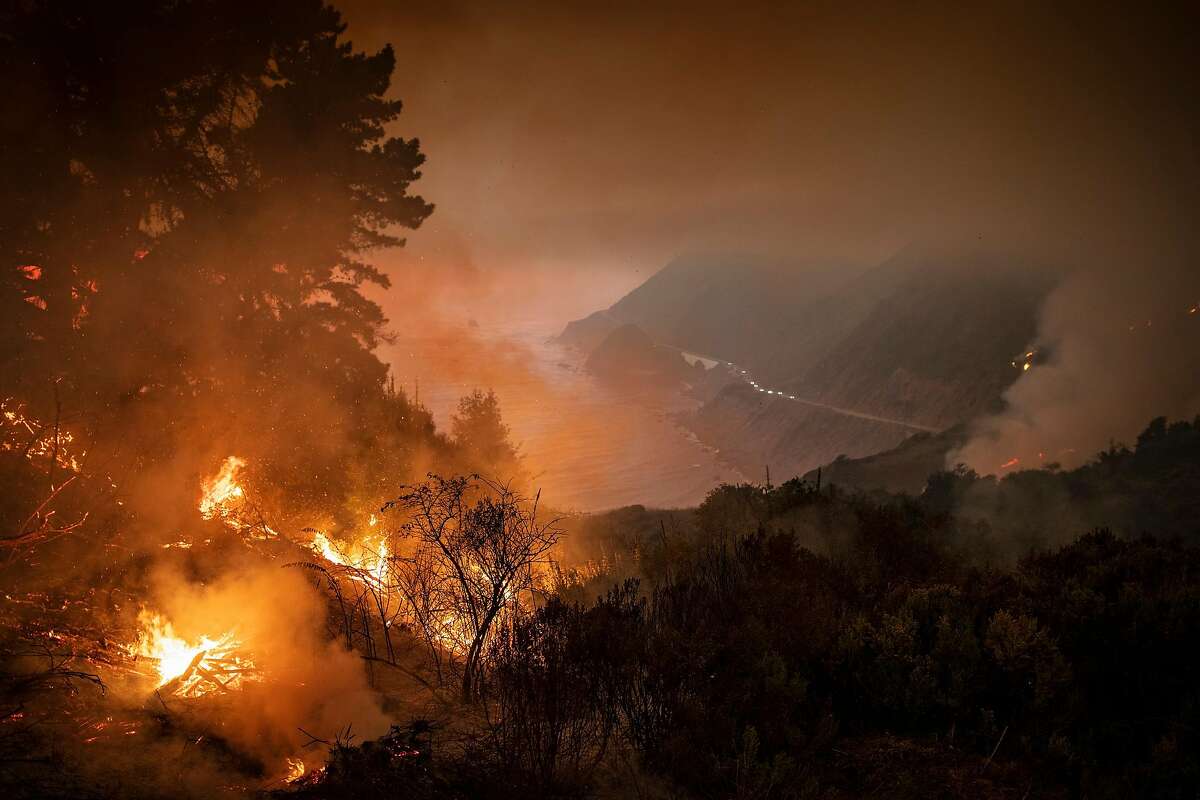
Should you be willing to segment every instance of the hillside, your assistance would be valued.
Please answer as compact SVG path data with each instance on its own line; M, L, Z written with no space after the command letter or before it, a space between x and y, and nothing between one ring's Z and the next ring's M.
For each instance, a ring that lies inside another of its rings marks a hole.
M762 383L805 400L936 429L949 428L995 407L1004 389L1019 375L1011 361L1035 339L1038 308L1054 282L1023 259L976 251L909 247L872 269L780 262L732 255L677 259L612 306L566 326L561 340L587 353L619 326L634 323L657 342L732 362ZM691 423L700 437L742 468L758 470L770 463L782 477L804 472L839 456L862 457L894 448L913 433L912 429L788 404L729 386L710 397Z
M559 340L588 353L608 334L623 324L636 324L658 342L738 364L780 380L795 374L798 366L813 366L828 348L868 313L874 294L846 292L844 287L857 271L839 265L787 263L740 255L677 258L609 308L568 324Z
M1076 471L1027 470L997 480L963 471L934 475L921 497L867 495L796 480L769 488L751 485L719 487L697 509L664 511L634 507L570 521L575 552L591 548L586 567L568 573L576 582L567 596L599 608L592 619L600 654L660 652L672 666L652 687L690 686L674 724L685 727L657 763L677 782L706 790L745 772L736 753L717 760L729 731L753 729L756 754L797 753L815 797L957 798L1190 797L1196 793L1198 696L1190 655L1200 628L1197 606L1200 422L1153 420L1131 448L1110 448ZM608 586L633 576L651 596L652 621L616 606ZM660 636L657 652L638 639L625 650L615 619L632 619ZM821 746L795 730L819 731Z
M827 403L941 428L969 419L990 408L1018 374L1011 359L1030 344L1036 333L1037 311L1050 286L1047 278L1009 267L1003 259L984 255L949 256L905 251L865 277L889 286L888 292L852 330L826 351L820 360L783 385L786 391Z
M657 346L649 335L635 324L625 324L609 332L590 354L585 363L586 369L604 380L635 385L668 386L689 381L695 376L702 378L704 371L703 365L690 366L677 351Z
M935 434L918 433L904 440L893 448L860 457L848 453L839 455L835 460L820 467L820 478L823 483L861 491L884 491L895 493L919 494L924 488L929 476L945 468L947 454L965 442L967 430L965 425L957 425ZM813 469L802 476L806 481L817 482L818 470Z
M781 480L805 473L844 454L853 457L866 456L893 448L905 441L914 431L896 425L851 417L829 410L768 397L743 383L735 383L727 386L688 419L688 424L700 439L718 448L722 457L745 474L761 476L767 467Z

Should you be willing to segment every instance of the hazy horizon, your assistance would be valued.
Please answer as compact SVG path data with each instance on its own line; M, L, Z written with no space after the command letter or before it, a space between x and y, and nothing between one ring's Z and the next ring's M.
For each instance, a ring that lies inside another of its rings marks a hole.
M420 138L428 159L416 187L437 209L402 251L381 258L402 280L406 264L417 264L468 290L530 282L540 314L564 319L608 305L680 253L718 250L875 263L913 242L969 241L1005 252L1030 251L1074 265L1136 253L1174 253L1195 240L1188 212L1196 197L1195 80L1185 27L1165 9L1130 18L1115 11L1013 8L999 3L968 9L812 3L786 10L767 4L624 4L607 5L605 12L533 0L496 6L351 0L342 6L349 40L367 50L393 44L398 64L390 94L406 104L394 132Z

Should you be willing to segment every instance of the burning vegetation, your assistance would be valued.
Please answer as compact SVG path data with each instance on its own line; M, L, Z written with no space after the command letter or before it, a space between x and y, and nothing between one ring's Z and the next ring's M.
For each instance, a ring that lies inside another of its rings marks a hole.
M33 0L0 13L8 101L1 130L0 397L0 791L7 797L417 796L426 798L580 796L854 797L897 785L958 797L1195 796L1200 702L1187 650L1199 635L1194 545L1086 531L1117 517L1132 531L1194 537L1198 424L1155 422L1132 451L1113 446L1078 474L1016 469L999 481L962 470L933 476L921 497L855 497L819 483L720 487L697 509L661 513L638 507L584 519L553 512L523 474L494 394L467 394L446 433L395 381L375 351L390 333L367 289L406 291L425 275L384 275L371 260L434 210L411 190L424 160L418 142L391 136L401 105L388 94L395 55L354 51L338 12L314 0L56 3ZM1014 367L1042 364L1032 349Z
M171 623L156 613L143 610L138 617L140 629L137 644L129 646L130 655L143 657L156 663L158 678L157 690L166 694L187 697L200 696L211 691L228 691L238 688L243 680L253 680L256 672L254 665L242 652L243 643L235 638L232 630L213 639L206 635L191 643L177 636Z
M101 721L80 724L77 745L114 744L113 733L167 745L177 727L195 732L194 746L216 735L226 748L239 741L262 764L241 778L309 786L321 780L321 768L305 769L305 746L358 732L379 735L382 715L377 694L401 677L432 700L456 681L461 702L475 702L479 677L491 657L492 635L532 609L547 555L560 534L553 522L540 522L535 505L501 484L463 478L431 479L370 514L361 538L345 544L319 531L299 531L294 540L261 523L243 522L249 492L238 473L247 463L231 456L203 485L195 517L198 530L216 524L218 529L162 546L179 557L153 556L154 575L108 587L109 601L101 601L92 587L79 596L33 591L6 595L8 631L27 650L13 650L9 688L19 706L4 721L44 726L76 718L82 707ZM186 572L217 570L209 582L186 576ZM70 689L66 708L58 704L57 690ZM91 694L74 686L81 682L96 687ZM231 544L243 551L235 558L228 555ZM26 554L46 553L43 543Z
M395 387L374 351L386 332L384 315L363 289L391 283L369 260L370 252L403 243L396 231L419 226L433 208L409 190L424 159L416 142L387 135L401 104L385 97L395 59L389 49L365 55L348 47L338 12L317 2L267 4L250 13L238 3L203 1L105 9L34 2L2 15L6 84L22 87L0 132L4 181L0 415L4 648L0 748L6 793L77 795L134 784L142 794L195 794L313 784L325 759L311 748L388 733L386 703L422 708L443 692L473 700L495 631L529 610L557 531L514 486L466 478L424 480L430 469L452 474L511 471L515 455L493 400L466 399L451 437L436 430L428 411ZM182 753L178 775L161 766Z

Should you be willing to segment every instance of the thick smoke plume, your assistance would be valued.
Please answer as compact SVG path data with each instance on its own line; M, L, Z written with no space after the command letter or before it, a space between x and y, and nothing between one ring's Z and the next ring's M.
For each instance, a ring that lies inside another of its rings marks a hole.
M1048 297L1041 315L1033 365L1005 392L1003 411L978 421L967 445L949 455L949 466L963 463L984 474L997 472L1005 465L1020 468L1058 463L1065 467L1076 466L1113 443L1130 444L1152 417L1189 418L1200 412L1200 280L1184 268L1161 268L1151 261L1121 270L1081 269L1072 275Z

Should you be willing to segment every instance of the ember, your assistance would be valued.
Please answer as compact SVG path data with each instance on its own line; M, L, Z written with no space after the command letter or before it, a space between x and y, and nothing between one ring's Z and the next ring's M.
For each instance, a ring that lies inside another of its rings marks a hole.
M81 471L81 463L87 453L81 451L76 452L75 436L58 424L46 424L29 416L22 404L10 397L0 401L0 451L13 451L23 453L25 458L31 461L44 458L53 461L56 466L77 473Z

